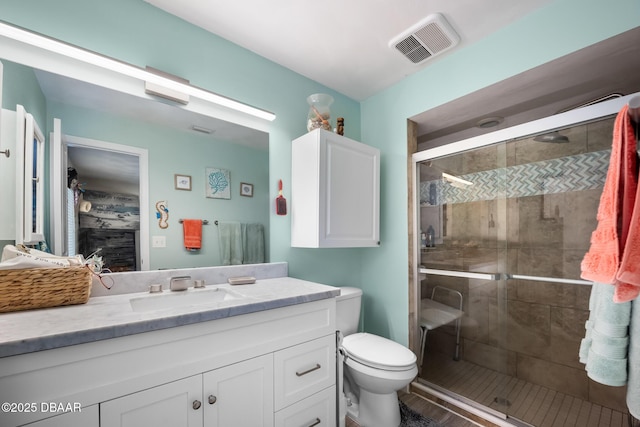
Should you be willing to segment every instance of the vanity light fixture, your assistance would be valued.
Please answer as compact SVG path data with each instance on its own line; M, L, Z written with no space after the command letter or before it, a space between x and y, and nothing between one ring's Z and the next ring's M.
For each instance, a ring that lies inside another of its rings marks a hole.
M178 103L185 105L189 104L189 95L183 93L175 90L168 89L165 87L151 82L145 81L145 93L163 98ZM189 81L149 66L145 69L150 72L182 83L183 84L188 85Z
M251 106L232 99L192 85L183 83L155 74L136 66L62 42L52 38L21 29L0 21L0 35L5 37L59 54L77 60L128 76L155 85L183 94L197 98L269 121L273 121L276 117L274 113Z

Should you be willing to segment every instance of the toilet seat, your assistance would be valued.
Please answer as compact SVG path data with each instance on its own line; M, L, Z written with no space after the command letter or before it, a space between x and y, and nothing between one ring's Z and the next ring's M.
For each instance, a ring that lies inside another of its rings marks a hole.
M366 333L357 333L344 337L342 343L342 347L347 357L364 365L377 369L392 371L403 371L415 368L416 358L415 354L402 345L388 339L378 336Z

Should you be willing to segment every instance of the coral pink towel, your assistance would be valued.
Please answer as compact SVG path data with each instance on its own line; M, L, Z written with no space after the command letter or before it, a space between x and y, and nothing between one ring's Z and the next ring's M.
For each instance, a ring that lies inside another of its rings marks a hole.
M640 293L640 289L627 279L621 279L618 275L629 275L621 267L621 261L626 258L632 263L640 260L640 228L640 201L635 207L638 182L636 142L631 120L627 112L628 107L624 106L618 114L614 126L612 149L609 167L597 215L598 225L591 237L591 247L581 263L582 272L581 277L588 280L615 285L614 301L619 302L629 301ZM638 285L640 287L640 274L635 274Z
M184 219L183 222L184 244L185 248L190 251L197 250L201 248L202 236L202 220L198 219Z

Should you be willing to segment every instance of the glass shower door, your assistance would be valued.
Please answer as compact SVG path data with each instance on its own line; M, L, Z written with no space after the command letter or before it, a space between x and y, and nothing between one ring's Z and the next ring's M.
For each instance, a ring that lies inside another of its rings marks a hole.
M590 235L595 228L597 210L608 167L614 119L611 115L548 131L440 155L426 156L416 162L416 211L419 312L419 328L425 338L419 381L431 389L482 409L498 417L519 420L532 425L586 425L584 418L595 414L613 419L624 418L626 411L624 388L598 385L589 380L577 356L589 310L590 283L580 279L580 263L589 246ZM462 314L457 320L440 313L440 320L432 320L439 313L426 310L435 307L450 313L458 307L458 292L462 299Z
M509 363L506 341L507 281L503 272L508 271L508 247L507 152L505 142L487 147L427 160L418 164L419 182L419 259L421 279L419 290L420 300L420 377L437 389L455 393L458 398L480 403L500 417L505 417L504 405Z

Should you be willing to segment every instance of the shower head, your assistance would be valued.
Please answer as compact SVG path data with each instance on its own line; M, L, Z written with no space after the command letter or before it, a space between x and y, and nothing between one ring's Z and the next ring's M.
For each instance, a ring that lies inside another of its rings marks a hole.
M553 143L566 143L571 142L567 136L561 135L558 131L554 131L549 133L539 135L533 138L533 140L538 142Z

